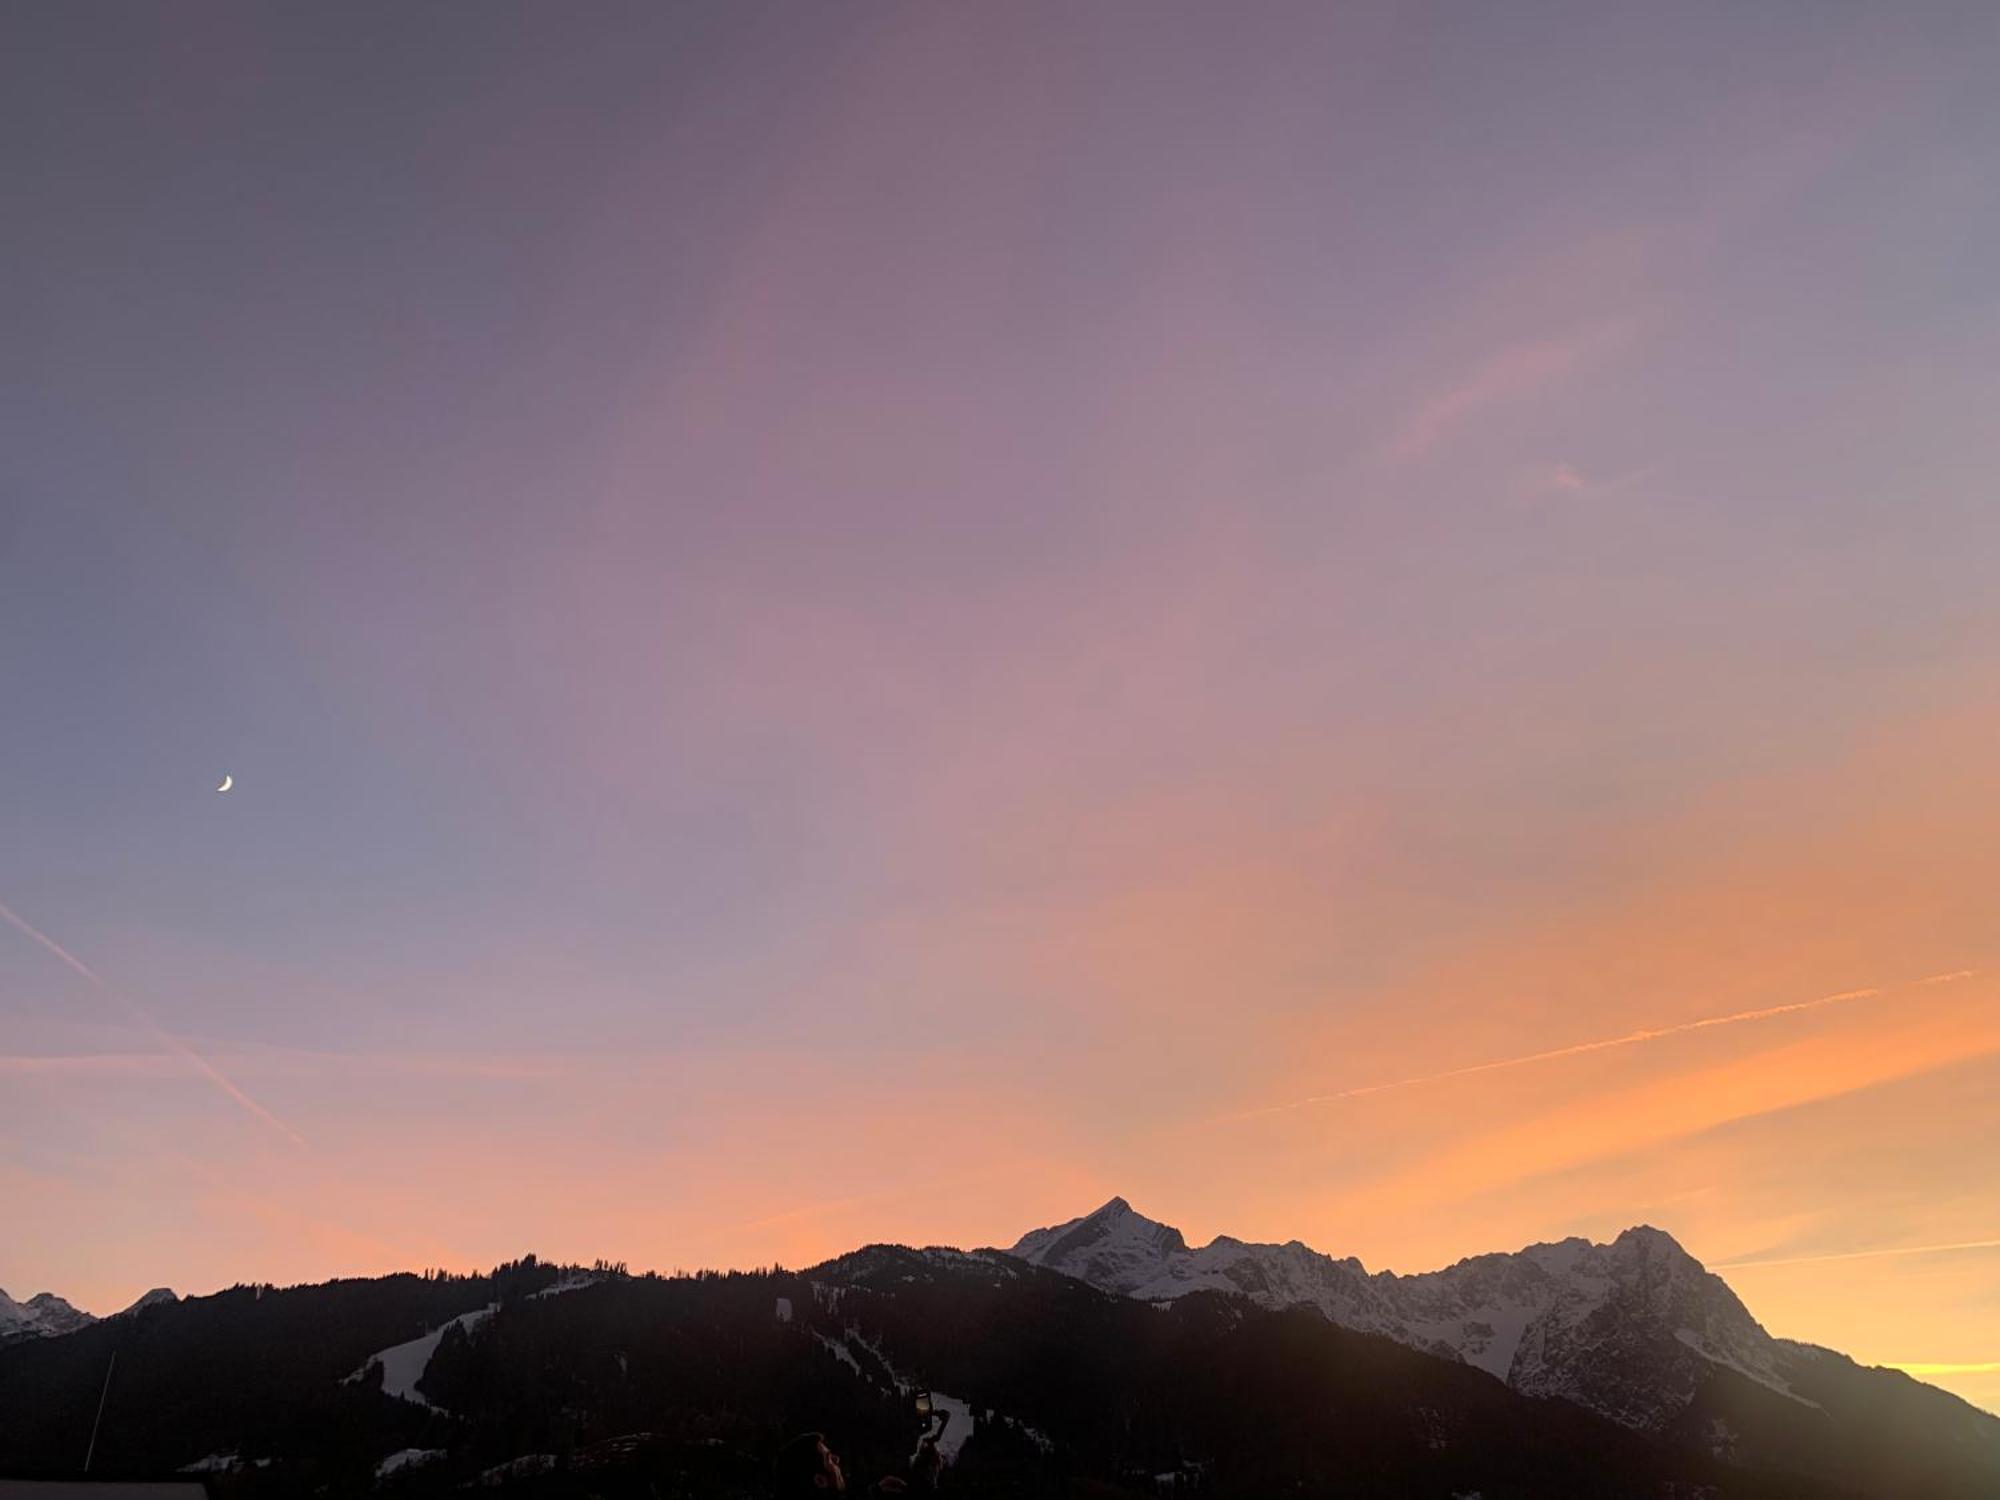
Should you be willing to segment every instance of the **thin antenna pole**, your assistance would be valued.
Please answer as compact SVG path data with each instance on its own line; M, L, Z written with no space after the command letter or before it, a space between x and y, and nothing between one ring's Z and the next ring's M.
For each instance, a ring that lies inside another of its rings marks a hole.
M115 1369L116 1353L115 1348L111 1354L99 1402L82 1471L87 1474L91 1466L100 1425L107 1400L112 1374Z

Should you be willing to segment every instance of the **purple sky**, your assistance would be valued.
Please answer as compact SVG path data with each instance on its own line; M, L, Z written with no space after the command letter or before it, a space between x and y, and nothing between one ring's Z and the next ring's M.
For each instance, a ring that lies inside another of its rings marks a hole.
M1301 1238L1401 1269L1650 1217L1709 1260L1804 1257L1998 1239L1996 950L2000 327L2000 16L1987 6L482 5L16 6L0 54L0 778L0 901L91 973L0 927L0 1286L108 1305L140 1291L548 1253L669 1265L802 1258L883 1237L998 1242L1119 1193L1194 1232ZM2000 1255L1976 1250L1743 1271L1736 1282L1774 1329L1913 1364L2000 1361ZM1863 988L1882 996L1238 1124L1245 1110Z

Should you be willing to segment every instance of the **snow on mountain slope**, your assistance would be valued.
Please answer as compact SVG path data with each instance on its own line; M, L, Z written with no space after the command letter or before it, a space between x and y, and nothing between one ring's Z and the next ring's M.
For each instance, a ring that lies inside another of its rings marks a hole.
M1468 1259L1438 1271L1408 1276L1369 1271L1355 1258L1337 1260L1298 1243L1252 1245L1224 1236L1193 1250L1177 1230L1146 1218L1116 1197L1091 1215L1023 1235L1011 1252L1023 1259L1140 1300L1165 1301L1203 1290L1237 1293L1267 1307L1310 1306L1335 1323L1476 1366L1528 1394L1567 1397L1633 1427L1658 1428L1688 1405L1708 1366L1724 1366L1797 1401L1787 1377L1788 1347L1767 1335L1729 1289L1660 1229L1630 1228L1607 1246L1576 1239Z
M384 1394L435 1410L440 1410L422 1396L417 1387L447 1330L455 1325L469 1334L490 1318L499 1308L495 1303L464 1314L413 1339L373 1354L358 1368L344 1379L343 1383L358 1382L364 1379L371 1368L379 1364L382 1369L382 1390Z
M72 1306L65 1299L48 1292L38 1293L23 1303L17 1302L0 1290L0 1344L33 1338L54 1337L88 1326L97 1321L95 1317Z
M96 1316L74 1307L61 1297L49 1292L38 1293L23 1303L17 1302L0 1290L0 1345L36 1338L58 1337L103 1321ZM156 1304L179 1301L173 1290L162 1287L150 1290L128 1307L109 1316L124 1317Z
M940 1456L947 1465L955 1463L959 1453L976 1429L976 1417L972 1406L964 1400L938 1392L931 1392L934 1409L947 1415L945 1427L936 1444Z

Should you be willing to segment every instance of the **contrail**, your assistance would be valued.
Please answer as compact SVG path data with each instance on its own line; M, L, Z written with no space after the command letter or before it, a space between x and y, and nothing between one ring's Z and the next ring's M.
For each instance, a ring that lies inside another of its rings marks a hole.
M1639 1044L1704 1029L1761 1021L1847 1002L1877 997L1884 992L1878 986L1836 993L1808 1000L1694 1020L1663 1027L1638 1030L1621 1035L1443 1071L1347 1089L1237 1113L1228 1118L1244 1119L1292 1111L1339 1100L1503 1070ZM1923 983L1940 983L1971 976L1970 970L1928 977Z
M2000 1249L2000 1238L1930 1245L1893 1247L1765 1259L1754 1258L1712 1265L1710 1270L1741 1269L1875 1258Z
M187 1061L227 1097L301 1147L307 1144L300 1134L240 1088L200 1054L159 1025L141 1006L115 989L78 958L1 902L0 917L77 973L120 1008L130 1021L166 1050Z

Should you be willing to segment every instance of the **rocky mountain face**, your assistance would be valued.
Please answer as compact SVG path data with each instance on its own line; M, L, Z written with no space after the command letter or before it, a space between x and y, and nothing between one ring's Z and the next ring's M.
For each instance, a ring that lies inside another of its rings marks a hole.
M1629 1426L1658 1431L1687 1407L1708 1366L1721 1366L1784 1395L1792 1395L1789 1369L1814 1351L1770 1338L1721 1279L1708 1272L1669 1235L1651 1227L1630 1228L1608 1245L1573 1239L1469 1259L1439 1271L1410 1275L1369 1271L1354 1258L1336 1259L1299 1243L1249 1244L1224 1236L1193 1250L1177 1230L1139 1215L1121 1198L1086 1216L1022 1236L1012 1254L1141 1301L1167 1301L1197 1290L1233 1291L1269 1308L1309 1306L1341 1326L1375 1334L1483 1369L1524 1393L1573 1400Z
M101 1321L94 1315L76 1308L60 1296L47 1292L39 1293L24 1302L17 1302L0 1290L0 1345L33 1339L55 1337L73 1332ZM114 1317L128 1316L148 1307L176 1301L178 1296L170 1289L162 1287L150 1290Z
M1884 1413L1922 1411L1928 1442L2000 1464L2000 1421L1896 1371L1866 1369L1829 1350L1769 1336L1726 1284L1659 1229L1635 1226L1605 1245L1578 1238L1470 1258L1438 1271L1409 1275L1368 1271L1358 1260L1333 1258L1299 1243L1249 1244L1226 1236L1192 1249L1178 1230L1146 1218L1116 1197L1090 1215L1023 1235L1011 1254L1130 1297L1164 1306L1197 1291L1234 1293L1268 1309L1308 1307L1331 1322L1476 1367L1526 1395L1564 1400L1639 1431L1668 1436L1755 1463L1832 1474L1877 1471L1899 1439Z
M60 1336L97 1321L92 1315L76 1309L61 1297L47 1292L40 1293L23 1302L17 1302L0 1290L0 1345L27 1339Z

